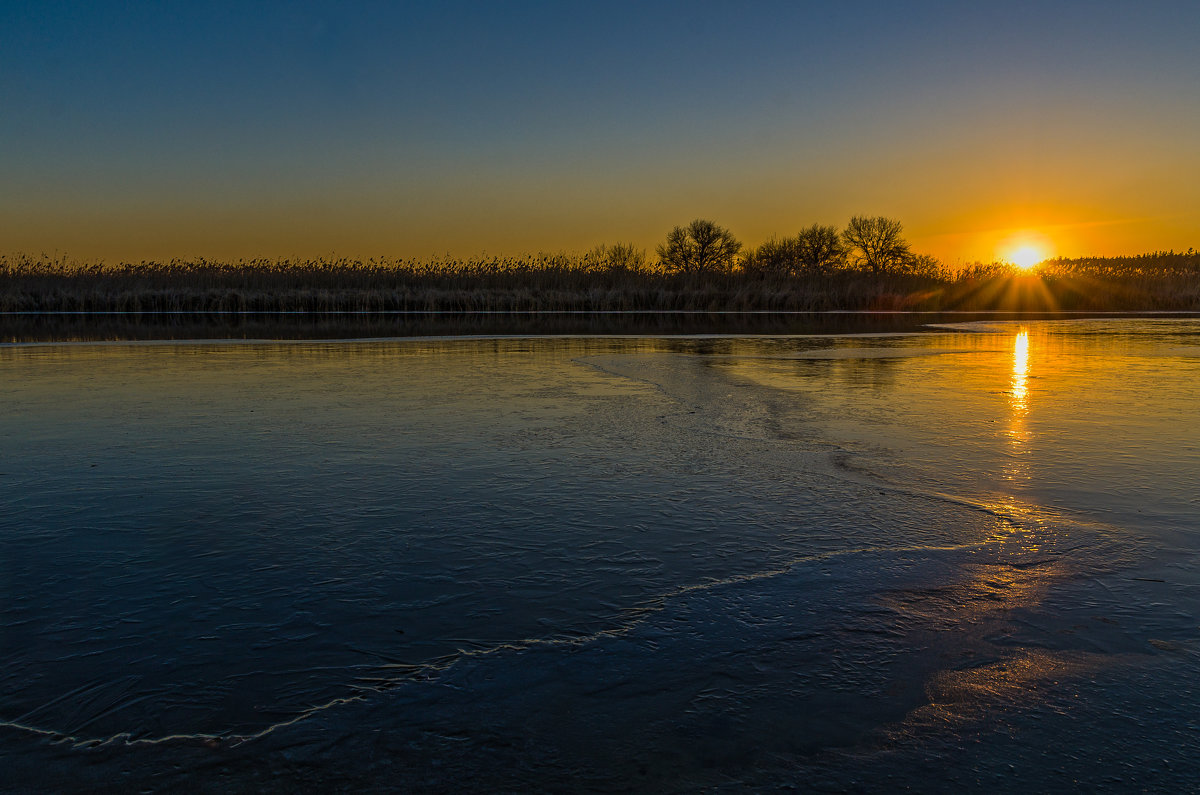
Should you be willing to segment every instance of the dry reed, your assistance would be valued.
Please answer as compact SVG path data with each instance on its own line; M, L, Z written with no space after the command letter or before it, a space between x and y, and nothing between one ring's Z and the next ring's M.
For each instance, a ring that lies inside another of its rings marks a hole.
M825 274L771 275L738 269L698 274L669 274L617 245L581 255L551 254L423 260L351 259L211 261L205 259L109 264L79 262L60 257L0 255L0 312L433 312L794 311L861 310L1200 310L1200 254L1171 252L1131 257L1050 260L1029 275L1003 264L976 264L953 271L939 267L919 273L872 273L842 268Z

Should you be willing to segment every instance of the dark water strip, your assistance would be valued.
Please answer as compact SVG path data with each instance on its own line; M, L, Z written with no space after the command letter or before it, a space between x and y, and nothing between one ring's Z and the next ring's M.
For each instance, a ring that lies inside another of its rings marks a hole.
M369 312L293 312L261 313L229 311L194 313L148 312L0 312L0 343L204 339L349 339L428 336L579 335L816 334L918 332L931 323L959 323L983 320L1031 320L1092 317L1200 317L1200 313L1170 312L943 312L843 311L816 312L647 310L597 312L559 310L518 313L493 311L451 312L425 311Z

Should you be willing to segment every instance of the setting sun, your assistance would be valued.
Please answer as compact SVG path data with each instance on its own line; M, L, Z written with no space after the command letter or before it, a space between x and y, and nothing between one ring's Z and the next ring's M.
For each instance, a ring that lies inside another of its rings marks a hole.
M1041 251L1032 246L1026 245L1015 250L1009 255L1009 259L1016 265L1021 268L1026 270L1030 269L1044 259Z
M1022 270L1028 271L1052 256L1057 247L1044 233L1026 227L1012 230L998 239L995 246L994 253L996 260L1011 263Z

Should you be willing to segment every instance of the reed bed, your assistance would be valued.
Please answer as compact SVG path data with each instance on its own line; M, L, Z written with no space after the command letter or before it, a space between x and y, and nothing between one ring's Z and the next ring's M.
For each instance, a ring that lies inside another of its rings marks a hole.
M264 313L295 312L590 312L643 311L744 312L858 310L972 311L998 309L1037 310L1200 310L1200 254L1167 252L1133 257L1050 260L1029 275L1004 264L977 264L953 270L939 266L916 273L872 273L844 268L825 273L765 274L740 268L697 274L669 273L639 257L611 257L612 248L582 255L538 254L521 257L417 260L403 259L259 259L222 262L203 259L113 264L80 262L61 257L0 255L0 311L163 313L215 312Z

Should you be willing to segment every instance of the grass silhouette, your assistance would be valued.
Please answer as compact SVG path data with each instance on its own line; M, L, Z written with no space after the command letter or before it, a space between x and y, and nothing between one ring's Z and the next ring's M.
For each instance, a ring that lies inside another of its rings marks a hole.
M842 266L823 273L779 274L735 263L732 267L704 273L668 272L629 245L603 246L585 254L542 253L517 257L479 257L464 259L258 259L223 262L204 259L112 264L80 262L63 257L0 254L0 311L9 312L532 312L695 311L699 312L873 310L1200 310L1200 254L1165 252L1128 257L1053 259L1026 273L1006 263L975 264L953 270L929 260L918 272L878 272Z

